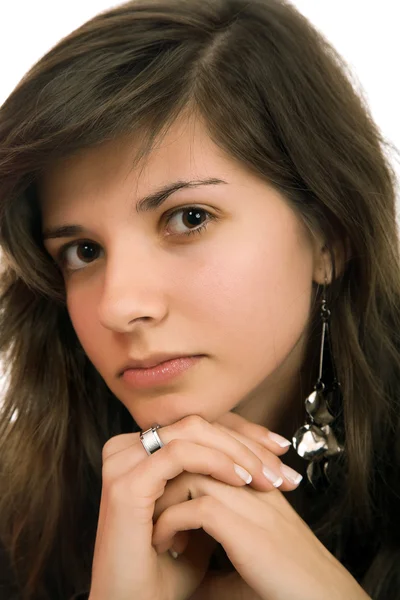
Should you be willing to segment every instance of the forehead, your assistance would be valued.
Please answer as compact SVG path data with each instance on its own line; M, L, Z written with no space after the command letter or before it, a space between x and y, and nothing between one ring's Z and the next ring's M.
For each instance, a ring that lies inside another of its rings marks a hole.
M221 177L240 184L246 176L246 170L229 156L211 140L206 129L201 122L202 121L179 121L172 125L168 132L140 165L131 166L138 148L134 139L127 137L107 142L97 147L82 150L74 155L55 162L49 167L38 183L40 205L45 211L51 207L56 198L58 205L95 194L115 193L116 188L129 191L130 198L136 196L140 197L146 195L148 191L176 180L205 177Z

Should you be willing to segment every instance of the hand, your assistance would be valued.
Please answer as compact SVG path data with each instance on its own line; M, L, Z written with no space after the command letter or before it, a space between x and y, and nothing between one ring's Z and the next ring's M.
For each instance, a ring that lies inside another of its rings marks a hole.
M222 576L209 572L190 600L243 600L322 600L341 600L345 599L365 600L369 598L351 575L341 564L322 544L290 505L279 489L264 493L248 487L234 487L204 476L193 477L190 473L184 473L171 482L168 490L158 502L158 516L153 535L153 542L161 556L170 546L177 531L202 528L223 546L237 572ZM187 489L193 499L187 501ZM180 495L180 504L176 501Z
M136 596L144 600L184 600L191 596L204 577L212 549L208 539L200 539L201 546L200 553L195 543L189 544L185 560L176 561L167 554L159 556L152 545L154 512L156 503L163 495L169 483L186 471L196 477L219 481L220 485L227 485L231 488L245 486L245 481L234 471L235 462L254 476L251 484L255 489L267 491L276 488L262 475L263 462L279 476L281 463L275 454L283 454L285 450L266 437L267 430L257 425L253 425L254 440L238 441L241 435L225 429L222 424L211 424L197 416L190 416L157 431L165 445L151 456L147 455L140 441L138 433L118 435L108 440L103 449L103 483L93 563L90 600L130 600ZM297 486L284 478L281 487L287 490L293 489Z
M271 452L278 457L287 452L291 444L288 440L274 433L262 426L248 421L244 418L232 412L228 412L217 419L213 424L216 428L227 433L252 450L269 468L274 486L279 485L280 489L290 491L297 487L302 477L295 471L284 465L271 456ZM203 531L199 532L191 531L177 532L172 543L172 549L182 555L190 541L190 537L196 533L196 544L206 536L210 550L216 548L217 542ZM162 498L156 502L153 521L160 515L159 502L165 503ZM168 482L164 493L168 493L169 503L174 504L174 495L169 493L169 488L172 482ZM282 468L286 469L285 473L280 472ZM176 502L180 501L178 496Z

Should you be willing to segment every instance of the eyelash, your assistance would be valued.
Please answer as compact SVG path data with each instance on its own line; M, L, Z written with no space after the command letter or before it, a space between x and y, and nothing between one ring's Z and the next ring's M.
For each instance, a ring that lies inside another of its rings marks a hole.
M195 234L201 234L206 230L210 222L218 218L205 209L192 206L187 206L178 208L168 215L166 226L176 214L194 209L194 210L202 212L206 215L208 220L197 227L197 229L190 230L186 232L178 234L170 234L176 236L189 236ZM65 266L66 262L66 253L71 247L78 246L81 244L96 245L95 243L88 240L76 240L62 246L57 253L56 258L56 263L61 267L68 271L79 271L85 269L86 267L75 269L71 269Z

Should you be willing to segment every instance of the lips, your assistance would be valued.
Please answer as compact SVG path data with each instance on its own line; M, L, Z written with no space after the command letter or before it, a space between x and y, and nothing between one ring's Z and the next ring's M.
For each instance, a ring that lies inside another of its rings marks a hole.
M176 359L196 356L200 355L192 354L171 354L163 353L165 354L157 353L159 354L154 354L143 359L130 359L127 363L122 369L119 374L121 376L126 370L135 369L148 369L159 365L166 362Z
M136 389L140 389L153 388L168 385L171 381L175 382L177 378L183 376L183 374L189 370L197 363L201 361L202 356L193 356L179 357L175 359L170 359L154 367L142 369L128 369L123 373L122 378L125 383Z

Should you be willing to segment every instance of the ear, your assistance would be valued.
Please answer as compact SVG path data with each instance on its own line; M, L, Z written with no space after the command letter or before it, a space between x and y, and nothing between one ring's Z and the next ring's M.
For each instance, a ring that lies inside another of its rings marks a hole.
M332 269L331 254L326 244L320 241L316 244L315 251L315 265L313 279L318 284L323 285L326 278L328 284L332 283ZM336 275L337 277L344 272L346 263L349 260L351 251L350 241L347 237L345 240L338 240L333 244L332 251L335 261Z

